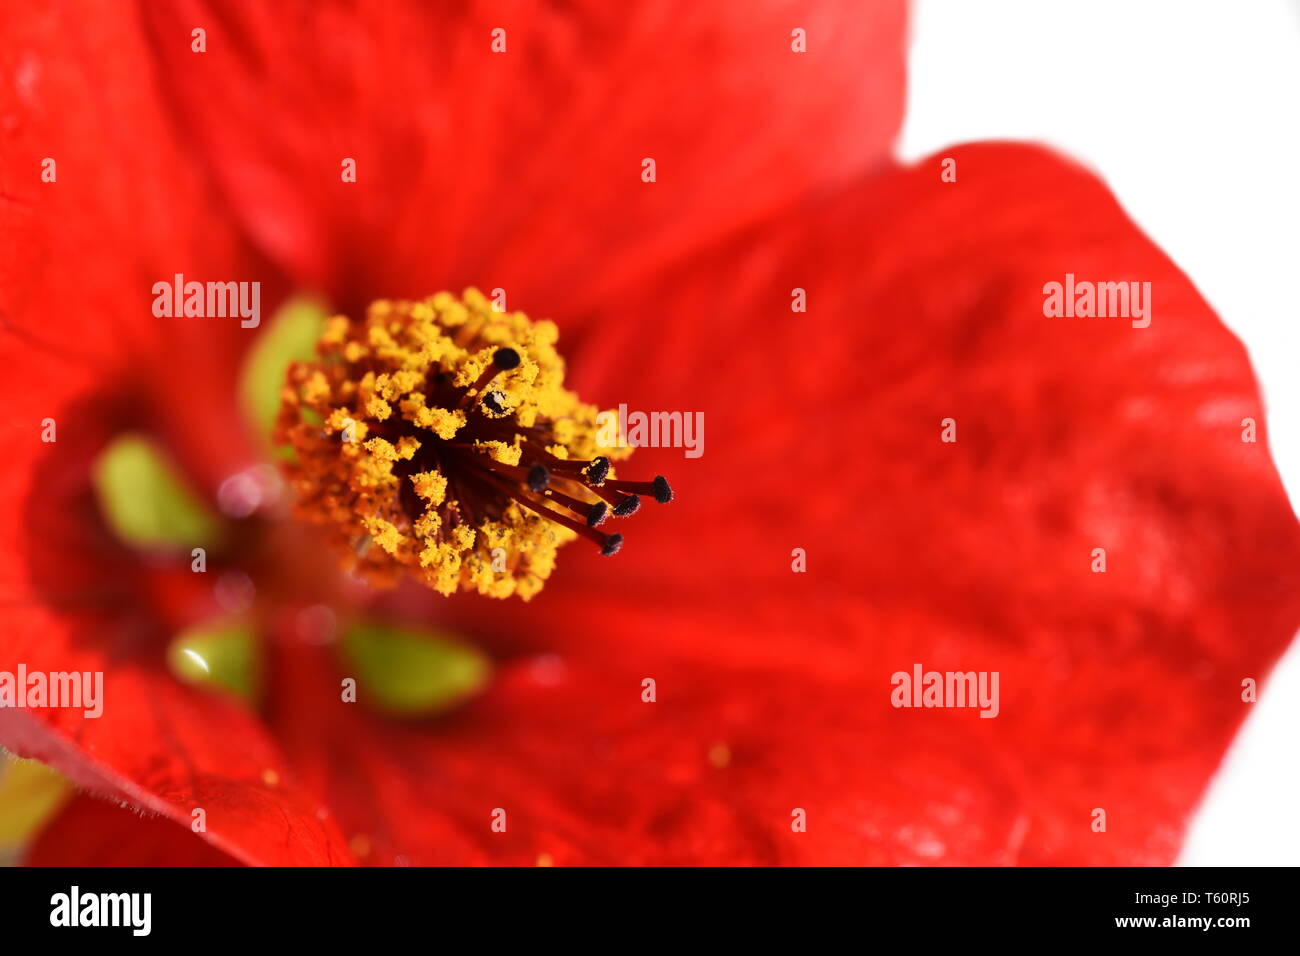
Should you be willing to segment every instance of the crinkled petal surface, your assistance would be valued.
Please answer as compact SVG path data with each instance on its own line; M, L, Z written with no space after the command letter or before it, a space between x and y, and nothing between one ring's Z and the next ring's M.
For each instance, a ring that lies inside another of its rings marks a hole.
M229 866L238 864L234 858L223 853L194 833L161 817L141 815L138 810L82 794L72 799L41 831L24 855L23 864L31 866Z
M377 865L499 863L514 865L759 864L806 862L837 864L1011 863L1024 825L1011 765L982 753L972 723L928 723L901 737L894 733L893 713L849 682L834 684L765 668L705 667L640 647L637 653L521 656L503 665L488 695L446 720L397 724L368 710L362 686L356 703L341 703L336 690L341 672L319 649L279 647L280 680L269 718L303 779L326 794L360 861ZM646 676L658 681L655 703L641 699ZM805 817L806 833L791 827Z
M466 285L506 289L510 306L560 318L631 276L640 275L807 193L883 162L901 121L904 89L904 4L770 0L761 3L603 2L393 3L380 4L196 2L139 5L177 126L212 165L217 182L249 230L294 278L356 312L374 297L416 297ZM207 53L192 53L191 31L205 28ZM655 182L642 181L645 159L655 161ZM355 182L344 182L344 161L355 160ZM794 52L796 29L806 33L806 52Z
M205 489L253 459L254 449L238 416L234 384L242 355L258 330L241 328L240 318L157 317L153 312L155 282L260 281L262 310L269 317L284 289L281 281L241 235L209 179L175 138L158 90L165 78L153 63L134 7L91 0L81 3L7 7L0 15L5 42L0 54L0 123L4 124L5 143L0 158L0 333L11 390L18 392L58 371L58 363L94 370L95 382L143 428L159 434Z
M940 156L852 189L699 259L620 304L623 323L603 323L601 350L637 349L641 361L616 375L596 367L583 392L636 409L701 409L708 426L706 452L697 462L643 450L633 460L673 475L681 497L631 533L618 565L597 563L548 590L546 609L574 625L542 640L600 631L621 642L627 629L717 665L728 658L858 681L863 708L876 706L897 670L999 671L1002 713L994 720L957 710L892 710L887 732L903 739L934 722L964 727L991 760L984 777L1009 760L1024 783L1021 808L1028 824L1015 858L1026 863L1168 863L1178 848L1186 821L1249 704L1242 703L1242 680L1263 678L1300 623L1300 536L1264 441L1264 412L1244 350L1176 267L1135 228L1094 175L1044 151L1006 143L954 148L959 180L942 182ZM1078 280L1151 282L1152 322L1146 329L1121 318L1047 318L1044 284ZM792 548L807 550L808 573L790 573ZM807 290L807 313L790 312L794 288ZM1106 834L1090 831L1095 807L1109 814ZM1246 418L1259 424L1258 442L1242 442ZM946 418L956 420L956 443L940 441ZM1092 572L1095 548L1107 551L1106 573ZM636 331L653 322L660 333L648 341Z

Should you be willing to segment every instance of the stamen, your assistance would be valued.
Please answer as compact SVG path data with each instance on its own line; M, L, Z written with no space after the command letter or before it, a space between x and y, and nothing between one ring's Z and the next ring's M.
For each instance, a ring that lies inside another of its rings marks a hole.
M505 371L513 370L519 366L521 360L519 354L515 349L506 347L497 349L493 355L493 364L499 369Z
M600 486L605 482L610 471L610 462L608 457L602 456L593 460L590 466L585 473L591 485Z
M612 487L612 482L607 482L604 486L593 487L589 490L613 506L613 514L618 517L630 516L640 508L640 497L634 494L628 494Z
M542 503L529 498L520 490L511 487L506 483L493 477L488 479L502 491L523 506L548 519L556 522L594 541L602 546L602 554L608 556L616 553L621 548L622 534L608 534L596 531L589 525L585 526L566 515L545 507Z
M645 494L652 495L659 504L666 504L673 500L673 492L666 478L657 475L651 482L643 482L612 480L607 483L609 487L622 491L635 494Z
M484 388L489 384L502 372L514 370L520 363L520 356L514 348L499 348L493 354L490 363L485 369L471 388L464 393L459 402L458 408L463 409L469 405L475 396L482 394Z
M541 493L546 489L549 483L550 477L549 471L543 465L535 465L528 471L527 483L530 490L536 493Z
M605 481L610 469L610 463L608 457L600 456L591 460L574 460L560 459L545 453L549 467L553 470L567 472L576 472L582 475L585 481L594 486L600 486Z
M547 492L547 498L553 500L574 512L586 516L588 527L595 527L601 524L606 520L609 510L608 506L604 501L590 502L584 501L552 489Z
M339 316L329 322L318 346L319 360L290 366L276 435L296 452L287 468L302 517L332 527L336 546L348 566L377 585L392 585L409 572L445 595L461 589L498 597L535 595L553 571L558 547L577 538L587 538L609 556L621 549L623 536L594 530L610 516L627 517L638 511L642 494L671 501L671 491L662 476L648 482L614 480L612 460L629 457L632 448L603 449L598 441L597 409L563 388L564 363L555 349L555 324L531 321L520 313L495 313L487 299L471 288L460 298L444 292L420 302L374 302L361 323Z

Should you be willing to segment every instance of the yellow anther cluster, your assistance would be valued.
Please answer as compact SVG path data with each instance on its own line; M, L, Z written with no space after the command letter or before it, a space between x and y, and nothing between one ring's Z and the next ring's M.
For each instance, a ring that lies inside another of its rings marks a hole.
M630 451L597 447L596 409L563 388L564 362L556 351L557 329L551 321L532 321L521 312L501 313L475 288L459 297L444 291L420 302L380 300L371 304L363 323L339 316L329 320L318 344L316 361L290 365L275 438L295 451L287 467L301 518L332 528L347 567L376 584L391 585L408 572L445 595L462 589L502 598L514 595L527 599L538 592L553 569L558 546L576 537L575 532L520 505L502 486L523 491L518 465L549 456L569 460L624 456ZM520 362L476 389L501 348L514 349ZM558 482L574 497L593 500L580 482Z

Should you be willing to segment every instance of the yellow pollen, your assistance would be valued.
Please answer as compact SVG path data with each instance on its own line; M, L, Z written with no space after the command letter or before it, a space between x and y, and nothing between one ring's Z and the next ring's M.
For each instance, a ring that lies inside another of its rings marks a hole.
M326 323L314 360L289 367L275 438L295 451L286 467L301 518L328 527L345 567L379 586L392 586L408 573L443 595L465 590L495 597L533 597L553 571L559 546L584 535L610 555L619 549L623 536L596 529L609 507L650 483L616 482L608 461L629 456L631 448L603 448L598 441L597 409L563 387L565 364L556 350L557 326L518 313L501 313L476 289L457 296L443 291L420 302L380 300L371 304L362 322L339 316Z

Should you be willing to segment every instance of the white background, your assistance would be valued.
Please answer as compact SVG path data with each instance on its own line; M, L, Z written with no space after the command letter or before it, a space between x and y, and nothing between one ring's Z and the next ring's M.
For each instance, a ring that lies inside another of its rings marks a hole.
M1300 345L1296 284L1300 270L1300 0L920 0L914 6L907 117L900 146L904 160L914 160L956 143L997 137L1047 143L1097 170L1136 222L1188 274L1228 326L1245 342L1263 387L1273 453L1294 505L1300 498ZM1300 724L1300 649L1297 643L1272 674L1196 818L1180 862L1186 865L1300 865L1300 769L1294 735Z

